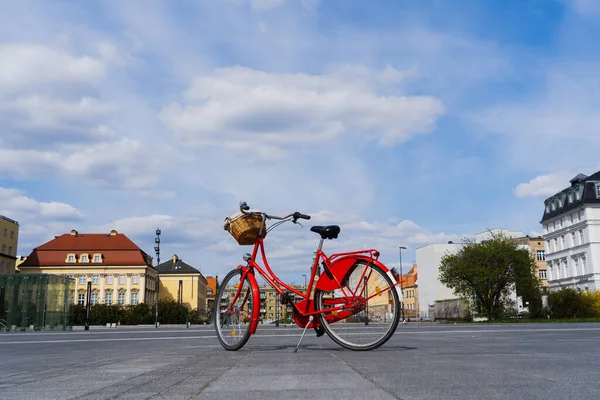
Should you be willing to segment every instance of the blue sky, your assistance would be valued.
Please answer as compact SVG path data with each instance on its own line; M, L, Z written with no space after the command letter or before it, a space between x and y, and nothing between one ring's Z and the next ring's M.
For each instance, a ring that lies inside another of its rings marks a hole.
M152 255L154 228L162 228L162 260L175 253L207 275L222 275L239 263L244 252L223 229L223 218L236 212L239 200L276 215L298 210L314 216L303 228L291 225L271 232L266 246L275 271L299 283L308 269L316 238L308 226L335 223L343 229L338 241L327 243L326 251L378 247L386 264L398 266L398 245L409 247L403 258L405 269L414 261L415 248L428 243L460 239L488 229L501 228L538 234L544 198L567 186L571 176L598 172L600 76L600 52L593 40L600 32L600 2L595 0L463 1L235 0L42 2L25 0L5 4L0 21L0 213L21 222L20 254L26 255L36 246L73 228L81 232L106 232L117 228Z

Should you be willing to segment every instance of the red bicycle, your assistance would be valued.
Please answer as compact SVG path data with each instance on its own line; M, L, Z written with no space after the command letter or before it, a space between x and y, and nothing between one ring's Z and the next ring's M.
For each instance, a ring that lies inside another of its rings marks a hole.
M260 290L255 277L255 270L280 294L282 303L292 305L295 323L304 330L294 352L296 352L308 328L314 328L318 337L326 333L335 343L352 350L372 350L384 344L393 334L399 322L402 296L394 271L389 269L378 260L379 252L373 249L327 255L322 251L324 240L336 239L340 232L339 226L313 226L310 230L321 236L306 291L302 292L280 280L273 272L268 264L264 246L264 239L269 231L286 222L298 223L299 218L309 220L310 216L295 212L282 218L257 211L250 211L246 202L240 202L240 213L226 219L225 227L240 245L254 245L252 253L246 253L243 258L247 265L240 265L226 275L218 290L214 311L214 323L219 341L226 350L235 351L243 347L256 331L259 320L260 300ZM259 251L264 264L264 270L256 262ZM269 219L277 221L267 228L266 223Z

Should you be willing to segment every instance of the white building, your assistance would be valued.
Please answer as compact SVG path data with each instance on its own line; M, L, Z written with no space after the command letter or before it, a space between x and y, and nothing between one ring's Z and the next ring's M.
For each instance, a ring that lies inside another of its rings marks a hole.
M445 244L430 244L416 249L416 263L419 270L418 275L418 294L419 310L422 317L433 317L433 310L436 300L448 300L458 298L454 294L452 289L448 288L439 281L439 267L443 256L447 254L456 254L464 244L460 243L449 243Z
M564 287L593 291L600 290L600 171L588 177L580 173L570 181L571 186L545 200L545 209L542 220L543 236L545 243L548 286L551 291Z
M449 242L445 244L429 244L416 249L416 263L419 270L417 283L418 287L419 310L422 317L433 318L433 311L436 301L458 299L453 290L442 284L439 280L439 266L444 255L449 254L455 254L466 244ZM491 239L492 233L497 234L502 233L505 237L518 238L523 236L522 232L511 231L500 229L493 229L475 235L475 241L479 243ZM518 303L514 289L510 291L509 298Z

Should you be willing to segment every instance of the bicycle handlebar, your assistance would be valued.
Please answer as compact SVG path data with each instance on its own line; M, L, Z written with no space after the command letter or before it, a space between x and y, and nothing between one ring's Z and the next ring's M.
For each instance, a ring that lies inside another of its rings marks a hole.
M250 208L245 201L240 201L240 210L243 214L250 215L262 215L267 219L284 220L290 218L292 218L295 224L297 219L303 219L310 220L311 216L297 212L292 213L284 217L279 217L267 214L263 212L254 212L248 211Z

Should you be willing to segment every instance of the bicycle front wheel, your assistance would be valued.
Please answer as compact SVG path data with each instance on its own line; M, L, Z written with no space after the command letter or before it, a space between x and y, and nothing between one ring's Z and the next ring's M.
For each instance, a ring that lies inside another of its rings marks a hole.
M219 289L215 300L214 317L214 322L217 335L220 343L226 350L233 351L237 351L245 345L251 335L250 330L250 326L252 315L252 308L254 304L253 291L249 280L246 276L242 281L243 272L240 268L227 273Z
M317 291L315 298L315 305L317 310L325 310L319 316L322 325L327 333L337 344L352 350L372 350L382 345L392 336L396 329L400 318L400 301L392 280L380 267L360 260L355 263L352 270L342 284L341 288L329 292Z

